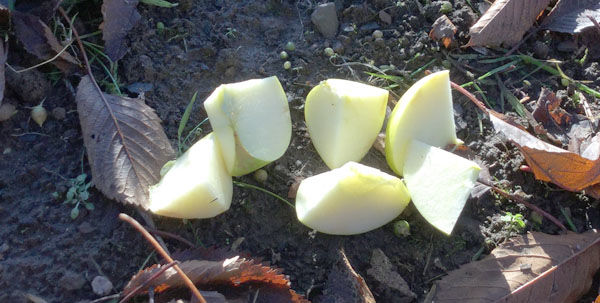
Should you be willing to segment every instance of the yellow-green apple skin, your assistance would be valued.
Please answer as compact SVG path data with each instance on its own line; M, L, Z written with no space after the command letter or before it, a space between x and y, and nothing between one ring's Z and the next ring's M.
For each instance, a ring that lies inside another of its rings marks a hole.
M298 189L296 199L296 210L299 221L311 228L323 233L338 235L349 235L363 233L380 227L397 217L404 209L410 200L406 187L400 179L376 169L354 162L348 162L341 167L303 180Z
M406 91L393 110L387 125L385 144L386 160L394 172L402 176L406 157L408 144L415 139L436 147L443 147L449 144L458 144L462 142L457 139L455 127L449 76L449 71L441 71L429 75L419 80Z
M233 176L240 176L250 173L282 156L285 152L290 143L292 126L288 102L284 91L276 75L262 79L253 79L241 82L221 85L207 98L204 104L210 122L217 141L221 149L228 172Z
M377 137L383 125L389 92L380 88L348 80L333 79L323 81L309 92L305 104L305 121L313 144L318 153L329 168L337 168L350 161L359 162L367 153Z
M216 216L229 209L232 198L232 178L227 171L220 150L215 141L215 137L212 132L193 145L169 167L159 182L150 188L150 210L156 214L169 217L193 219L191 218L208 218Z
M417 140L413 140L408 147L404 172L404 180L411 197L412 201L420 213L428 222L441 231L449 235L452 231L477 180L480 168L476 163L439 148L426 144Z

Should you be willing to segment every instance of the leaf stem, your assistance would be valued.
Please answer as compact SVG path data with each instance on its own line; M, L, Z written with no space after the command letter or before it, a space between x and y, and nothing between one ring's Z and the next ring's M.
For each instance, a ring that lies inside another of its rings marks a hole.
M284 198L278 195L263 188L253 185L242 182L237 181L233 181L234 184L243 188L248 188L257 190L265 193L287 204L291 207L295 209L295 206Z
M173 263L174 261L169 255L161 246L158 242L141 224L131 217L123 213L119 213L119 219L128 223L134 227L148 242L152 244L156 251L158 251L165 260L170 263ZM194 284L189 278L181 269L177 264L174 264L173 267L178 273L188 288L192 291L193 295L197 298L200 303L207 303Z

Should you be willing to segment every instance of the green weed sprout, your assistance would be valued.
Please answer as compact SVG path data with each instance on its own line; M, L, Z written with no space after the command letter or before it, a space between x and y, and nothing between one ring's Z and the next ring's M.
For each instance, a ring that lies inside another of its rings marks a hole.
M74 205L70 212L70 217L75 220L79 215L79 207L81 203L87 209L91 211L95 208L93 204L88 201L89 197L89 189L91 185L91 181L86 183L87 174L83 173L78 176L69 180L70 186L66 194L63 204L69 204ZM56 192L53 193L54 198L58 198L59 194Z
M506 212L504 216L500 217L502 221L508 223L508 228L513 231L518 232L520 232L524 230L526 226L523 215L518 213L517 214L513 214L510 212Z

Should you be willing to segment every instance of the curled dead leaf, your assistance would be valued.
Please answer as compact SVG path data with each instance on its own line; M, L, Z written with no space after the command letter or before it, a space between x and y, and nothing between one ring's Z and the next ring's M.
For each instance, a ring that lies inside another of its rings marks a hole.
M429 33L429 37L434 40L441 40L443 44L446 48L449 48L454 40L454 36L457 31L456 27L446 15L442 15L433 23L431 31Z
M281 302L304 303L309 302L290 288L290 282L281 272L281 270L260 264L250 259L235 257L219 261L197 260L183 261L179 266L186 274L194 284L201 288L209 287L218 289L226 296L238 296L243 288L251 286L255 289L260 289L257 295L256 302ZM169 268L148 284L144 292L149 288L154 288L155 293L162 293L180 288L185 288L184 282L173 268ZM132 277L123 290L123 295L125 296L159 272L164 265L154 265L141 271Z
M600 234L594 230L581 234L551 235L535 232L515 238L493 250L490 255L482 260L466 264L453 271L436 283L433 296L433 302L575 302L579 297L587 292L592 283L594 274L600 267Z
M517 145L531 168L537 179L548 182L551 182L565 189L572 191L580 191L600 183L600 160L590 160L585 158L580 155L562 149L548 143L544 142L523 130L501 119L501 115L490 114L490 119L495 129L505 134L507 138Z

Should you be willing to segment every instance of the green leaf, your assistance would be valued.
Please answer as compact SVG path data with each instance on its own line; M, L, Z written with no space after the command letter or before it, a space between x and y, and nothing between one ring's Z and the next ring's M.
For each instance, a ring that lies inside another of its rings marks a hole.
M70 213L70 216L73 220L77 218L79 214L79 210L77 205L76 207L73 208Z
M181 137L189 119L194 104L196 100L197 94L197 90L193 95L183 114L182 118L179 124L178 131L178 141L179 145L182 144ZM180 146L179 146L179 150L181 153L181 146Z
M77 188L75 187L70 187L66 195L66 200L70 201L71 200L73 199L77 190Z
M95 207L92 203L88 202L85 202L83 203L86 209L90 210L90 211L95 209Z
M83 173L76 177L76 181L78 184L82 184L84 183L86 178L87 178L87 174Z
M79 194L79 199L82 201L86 201L89 197L89 192L85 191Z
M150 5L152 5L160 7L170 8L178 6L178 3L171 3L167 1L161 0L140 0L140 2Z

